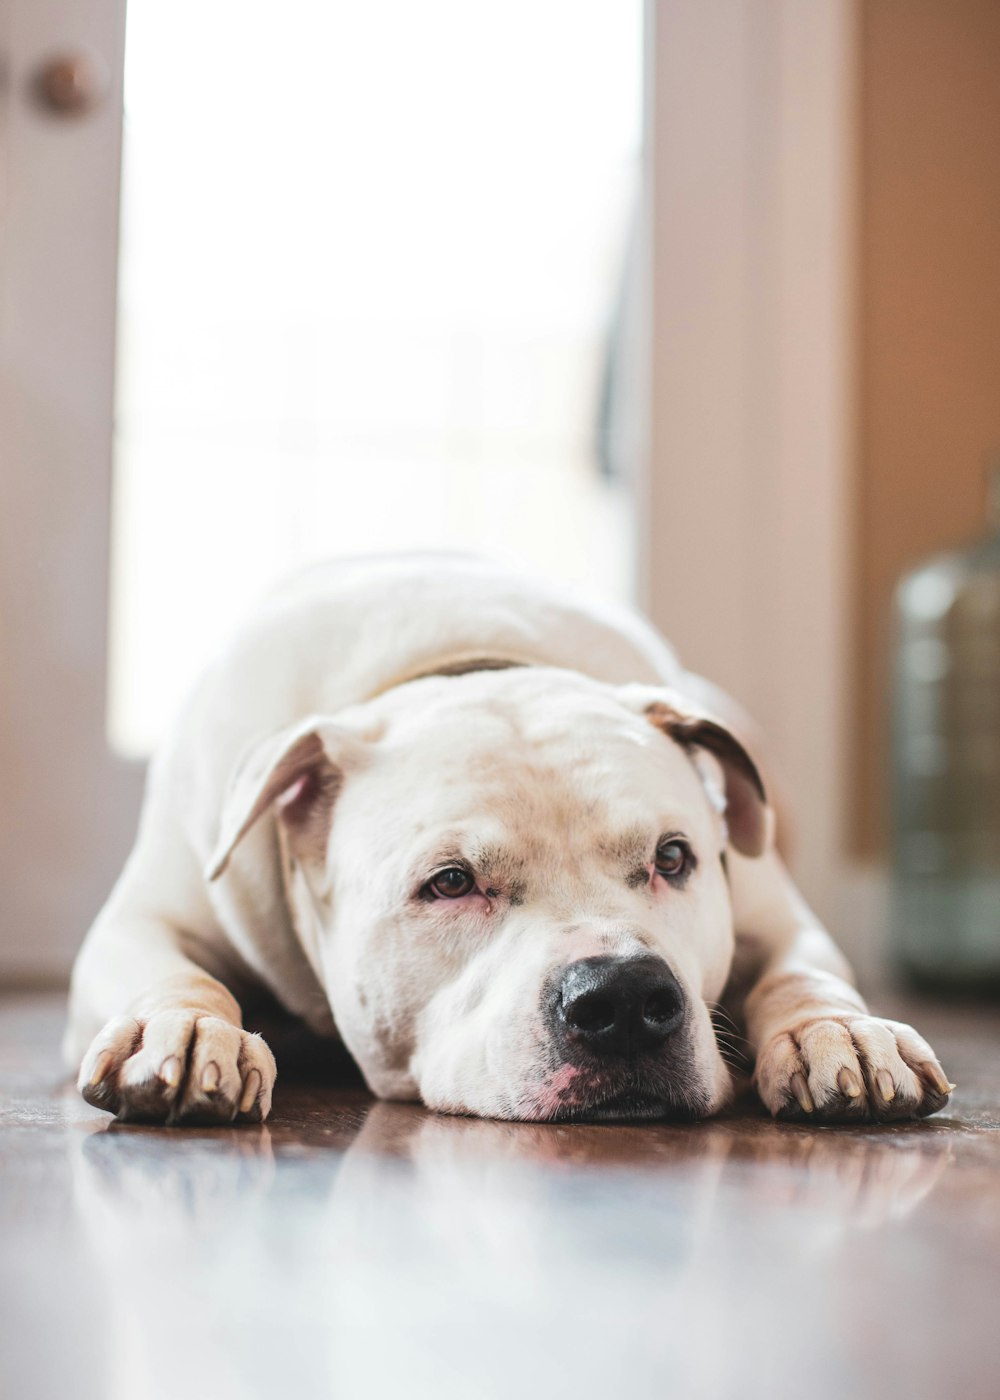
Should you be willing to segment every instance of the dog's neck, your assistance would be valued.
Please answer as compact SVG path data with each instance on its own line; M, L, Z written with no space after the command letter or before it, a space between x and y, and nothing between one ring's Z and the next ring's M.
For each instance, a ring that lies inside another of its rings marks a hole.
M425 663L415 669L394 678L371 695L370 699L411 682L435 676L449 677L460 676L476 672L501 670L538 664L527 658L508 655L484 655L480 653L460 653Z

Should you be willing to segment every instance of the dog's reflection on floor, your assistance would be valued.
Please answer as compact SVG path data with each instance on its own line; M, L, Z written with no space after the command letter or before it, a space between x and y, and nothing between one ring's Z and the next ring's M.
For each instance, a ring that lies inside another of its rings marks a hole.
M511 1168L543 1168L547 1183L556 1185L571 1175L602 1172L602 1189L614 1195L614 1175L635 1172L652 1188L657 1178L694 1185L717 1184L726 1167L738 1174L741 1190L761 1204L808 1207L843 1218L844 1227L873 1226L908 1215L933 1188L951 1157L946 1124L921 1124L894 1134L890 1145L884 1130L785 1128L766 1119L717 1120L696 1126L564 1125L524 1124L433 1114L409 1104L374 1102L348 1126L346 1152L324 1150L323 1142L283 1127L174 1131L113 1123L85 1137L75 1183L87 1193L90 1208L103 1196L116 1212L173 1211L177 1221L202 1224L245 1209L250 1199L280 1188L277 1167L292 1178L298 1200L325 1197L336 1180L340 1196L364 1191L363 1180L381 1181L378 1164L407 1164L411 1170L400 1178L416 1193L443 1189L456 1206L464 1195L479 1199L489 1182L501 1186Z
M265 1389L305 1396L328 1387L365 1395L402 1387L410 1393L461 1394L460 1375L503 1335L512 1354L535 1353L536 1385L557 1362L551 1336L593 1327L587 1387L613 1386L622 1357L607 1339L630 1337L629 1366L652 1375L683 1328L687 1345L672 1350L677 1393L695 1393L704 1378L689 1368L710 1364L712 1333L722 1313L752 1351L768 1290L807 1286L795 1273L850 1252L850 1241L914 1212L942 1178L952 1154L945 1125L896 1134L783 1127L767 1120L725 1119L692 1127L516 1124L432 1115L410 1105L374 1103L334 1134L336 1148L281 1121L257 1129L185 1131L113 1126L87 1135L73 1149L74 1199L108 1297L110 1396L177 1396L197 1366L199 1393L246 1396ZM509 1392L517 1377L500 1355L485 1394ZM791 1272L788 1282L774 1274L768 1250ZM689 1344L704 1329L706 1351Z

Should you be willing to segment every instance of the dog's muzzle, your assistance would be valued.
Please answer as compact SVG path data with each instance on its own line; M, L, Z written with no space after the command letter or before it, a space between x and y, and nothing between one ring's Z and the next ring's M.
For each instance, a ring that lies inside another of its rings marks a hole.
M566 967L550 1010L554 1038L567 1063L632 1060L660 1053L686 1019L686 999L678 982L663 959L650 955L637 957L599 956L580 960Z

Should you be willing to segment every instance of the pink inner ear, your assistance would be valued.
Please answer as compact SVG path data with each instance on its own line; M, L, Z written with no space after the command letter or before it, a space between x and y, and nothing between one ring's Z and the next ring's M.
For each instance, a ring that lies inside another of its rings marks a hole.
M302 775L279 795L276 800L276 808L289 815L294 815L288 811L311 797L312 781L313 776L311 772L307 772Z

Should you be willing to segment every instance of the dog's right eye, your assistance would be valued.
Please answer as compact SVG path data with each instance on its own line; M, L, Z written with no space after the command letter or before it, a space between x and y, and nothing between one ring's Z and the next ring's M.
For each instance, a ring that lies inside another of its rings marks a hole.
M475 886L475 882L471 874L460 866L446 868L436 874L428 883L426 888L434 897L449 899L461 898L471 892Z

